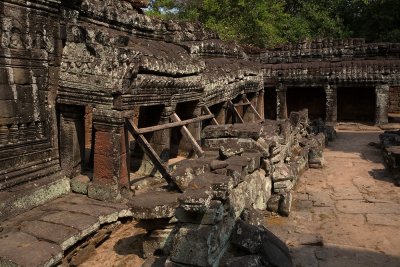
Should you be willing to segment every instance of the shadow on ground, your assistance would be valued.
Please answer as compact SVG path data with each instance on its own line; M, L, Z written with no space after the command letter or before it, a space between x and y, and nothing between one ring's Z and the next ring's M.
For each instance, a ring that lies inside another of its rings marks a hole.
M325 246L307 246L291 248L291 252L294 264L295 267L336 267L374 267L378 266L393 267L400 267L400 257L397 257L359 248L346 247L333 245L327 245Z

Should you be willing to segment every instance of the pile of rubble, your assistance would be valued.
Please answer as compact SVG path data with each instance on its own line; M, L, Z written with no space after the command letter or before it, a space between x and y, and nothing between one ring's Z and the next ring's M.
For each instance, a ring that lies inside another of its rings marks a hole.
M383 151L383 156L385 164L391 175L395 181L396 186L400 186L400 131L386 131L380 135L380 144Z
M170 266L215 266L221 263L224 255L230 246L244 242L233 238L235 230L239 239L243 239L237 230L239 218L251 210L268 210L289 216L292 200L291 192L300 176L308 167L321 168L324 162L322 153L325 143L324 134L314 135L308 131L309 127L307 111L303 111L291 113L290 119L283 121L266 121L262 123L206 126L202 132L202 139L205 155L199 158L184 160L175 165L172 174L172 178L178 190L171 192L168 187L162 185L135 196L129 204L134 216L148 232L148 237L143 244L144 256L150 257L149 261L153 261L152 255L163 255ZM261 247L256 252L252 250L247 252L253 255L259 253L258 260L262 258ZM258 220L255 224L262 224L262 220ZM255 260L254 256L248 259Z

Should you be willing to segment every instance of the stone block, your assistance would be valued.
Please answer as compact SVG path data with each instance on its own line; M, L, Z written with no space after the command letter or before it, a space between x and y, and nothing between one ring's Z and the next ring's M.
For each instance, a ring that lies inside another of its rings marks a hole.
M88 185L90 181L90 178L87 176L83 175L79 175L71 179L71 189L73 192L85 195L89 194L88 193Z
M193 212L189 212L182 208L178 208L175 215L179 222L186 223L206 225L214 225L218 223L223 219L225 212L224 206L220 201L216 200L212 200L210 203L208 208L203 212L199 212L195 213Z
M282 241L271 232L264 228L263 227L262 234L261 243L262 243L260 251L261 259L262 263L267 266L291 267L293 267L293 265L289 250L285 243Z
M233 232L231 238L231 243L247 253L254 254L258 253L261 249L262 243L262 228L246 223L239 219L236 224Z
M160 191L154 191L146 193L133 197L132 199L128 204L132 211L134 219L151 219L170 218L174 216L175 210L178 206L178 197L182 194L172 192Z
M280 200L279 205L279 214L283 215L284 216L289 216L290 212L291 212L292 200L292 193L290 192L286 192L288 193L283 194Z
M197 266L218 266L219 255L222 253L228 242L236 221L231 216L225 216L221 222L215 225L207 225L187 224L181 227L178 232L174 241L173 248L171 255L171 260L176 263Z

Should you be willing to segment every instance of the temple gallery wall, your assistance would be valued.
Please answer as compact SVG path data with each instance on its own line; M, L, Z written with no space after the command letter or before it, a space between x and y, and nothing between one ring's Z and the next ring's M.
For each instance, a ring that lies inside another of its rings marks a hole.
M5 0L0 3L0 222L73 191L101 201L127 203L135 219L146 222L154 220L170 226L163 228L175 241L160 248L172 262L194 266L210 266L218 264L243 211L251 208L268 209L286 215L290 213L291 191L306 168L322 168L324 163L322 151L328 139L333 138L333 126L339 122L359 122L384 126L400 113L400 43L367 43L360 39L333 40L325 39L302 42L265 50L247 50L235 44L221 41L215 33L206 31L201 24L158 20L144 15L145 1L134 0L116 1ZM203 252L187 258L191 246L197 246ZM324 120L324 127L311 127L314 120ZM211 240L201 241L204 234ZM158 229L149 229L149 236Z

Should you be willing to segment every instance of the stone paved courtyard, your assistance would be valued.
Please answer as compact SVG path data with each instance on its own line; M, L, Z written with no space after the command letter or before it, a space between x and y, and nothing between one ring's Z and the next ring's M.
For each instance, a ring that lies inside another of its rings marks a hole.
M399 233L400 221L400 189L394 185L392 180L386 176L380 150L367 144L378 141L379 132L362 132L340 131L337 140L331 143L325 152L326 168L320 170L310 169L304 174L294 194L295 204L292 212L289 218L273 217L266 219L267 227L285 241L291 248L295 266L400 266L400 237Z

